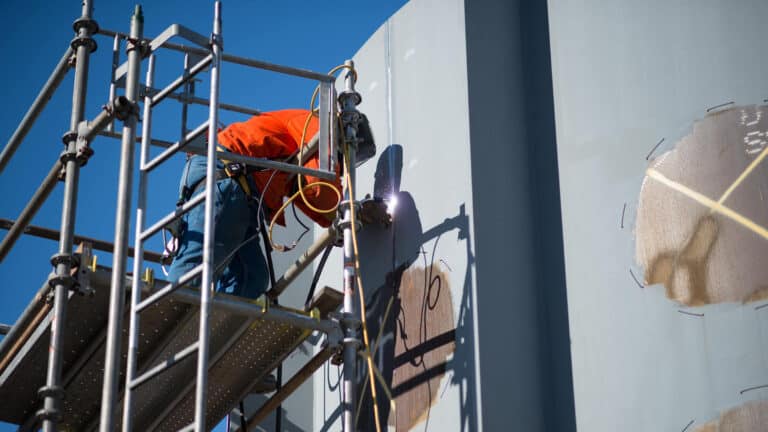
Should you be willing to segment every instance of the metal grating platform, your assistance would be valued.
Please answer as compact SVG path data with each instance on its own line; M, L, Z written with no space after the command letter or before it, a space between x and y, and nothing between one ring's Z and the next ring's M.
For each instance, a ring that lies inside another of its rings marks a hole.
M83 430L98 419L101 402L105 352L105 337L103 333L98 349L83 365L77 372L74 378L65 386L66 392L63 407L63 418L62 427L67 427L73 430ZM175 337L176 329L194 314L194 308L190 305L168 298L149 308L142 315L143 320L141 324L140 345L138 349L138 364L140 368L149 364L157 356L156 351L171 339ZM119 383L120 392L124 386L128 335L128 319L127 312L123 319Z
M90 275L94 296L84 296L73 294L69 296L64 334L64 347L63 382L66 394L62 406L62 427L66 429L81 430L98 418L101 400L104 355L108 309L110 271L102 268ZM48 313L26 340L4 341L4 345L19 343L23 344L0 375L0 420L21 425L23 430L33 429L34 425L34 414L41 407L36 390L45 384L52 313ZM148 309L144 314L144 330L142 336L143 344L139 351L139 365L146 364L153 356L153 349L172 336L174 330L193 308L188 304L169 298ZM127 345L127 313L123 320L123 354ZM125 369L125 355L122 356L121 370ZM121 373L121 387L124 380ZM9 350L3 350L5 356Z
M208 395L208 427L212 428L223 417L265 376L310 335L306 329L282 322L236 314L212 307L210 317L210 365ZM65 397L63 402L61 427L65 430L94 430L97 426L101 401L110 275L109 269L100 269L89 276L96 295L89 297L73 295L69 298L65 335L64 376ZM34 413L41 407L36 390L45 383L50 322L51 317L50 312L23 342L22 347L0 374L0 420L21 425L20 430L32 430L35 425ZM192 355L134 390L134 430L179 430L193 421L193 414L196 355ZM199 313L196 306L171 296L142 312L138 367L140 373L156 365L197 340ZM124 374L128 334L127 310L123 320L122 350L119 385L122 394L125 379ZM306 316L301 312L277 307L269 316L277 312ZM4 355L13 341L4 341L0 355ZM338 307L338 303L332 302L322 314ZM221 294L216 294L240 302L244 300ZM122 418L122 402L116 416Z
M280 362L305 340L308 334L305 330L280 323L258 319L247 323L228 349L220 353L218 360L214 360L209 370L207 414L207 428L211 428L247 395L250 389L278 366ZM163 410L161 415L157 416L151 414L146 418L156 420L141 430L176 431L193 422L194 406L194 384L187 385L177 399ZM144 417L137 412L137 417Z
M3 348L0 352L3 359L10 358L10 362L0 373L0 398L3 402L0 406L0 420L18 424L22 424L35 413L38 408L37 390L45 384L52 313L44 311L45 301L34 301L30 306L36 313L41 312L46 313L38 326L30 329L31 333L26 339L3 340ZM107 321L107 309L108 295L100 290L92 297L86 297L71 293L68 300L68 315L64 331L63 369L65 379L77 364L81 353L87 351L89 346L97 339ZM19 344L20 348L13 353L12 346Z

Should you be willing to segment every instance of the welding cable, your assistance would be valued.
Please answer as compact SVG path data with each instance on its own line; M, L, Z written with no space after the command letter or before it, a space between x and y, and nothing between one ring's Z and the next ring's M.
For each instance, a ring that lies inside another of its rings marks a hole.
M331 244L326 247L321 258L319 262L309 289L307 297L305 301L305 309L309 309L310 304L314 295L320 276L324 268L326 262L334 246Z
M261 207L261 198L260 200L257 215L258 227L257 225L256 233L247 238L237 245L219 264L214 270L214 274L220 272L224 267L243 246L256 239L260 235L264 236L266 234L264 230L264 225L262 222ZM272 285L273 287L275 282L274 269L271 253L272 251L268 246L268 244L265 239L265 249L268 266L268 270ZM266 186L268 185L272 178L271 176Z
M240 413L240 423L241 427L240 430L243 431L247 431L247 425L245 416L245 412L244 401L241 400L239 403Z
M341 201L341 195L337 188L333 184L326 182L318 181L306 186L323 186L328 187L334 190L338 196L338 200L331 208L325 209L320 209L311 204L304 194L305 186L302 185L302 174L298 172L297 177L298 190L304 204L313 211L320 214L328 214L336 211ZM299 145L298 162L300 167L305 143L307 129L311 119L315 115L313 110L311 110L306 119L303 127L301 139Z
M380 383L385 394L390 402L390 408L393 414L395 413L396 409L394 399L386 383L386 381L378 368L374 365L373 369L375 377ZM358 402L355 421L355 425L357 425L359 417L360 410L362 405L362 396ZM358 355L365 360L372 358L372 354L364 352L358 352ZM369 381L365 381L366 386L367 385ZM366 387L365 385L363 391L364 392Z
M373 362L370 349L366 316L365 297L362 280L360 275L359 252L356 233L356 220L354 202L354 191L350 174L348 146L344 145L344 164L346 184L349 192L349 198L348 203L350 212L351 232L353 251L355 274L359 290L360 311L366 362L368 370L370 389L374 407L374 415L377 432L380 432L380 417L375 382L375 375ZM382 382L385 392L390 399L390 404L393 412L395 412L395 402L391 397L391 393L386 387L386 383ZM343 135L343 130L342 135L343 142L345 142Z
M282 245L276 245L273 241L273 237L272 233L274 225L277 219L292 202L300 196L301 190L292 195L276 212L269 225L268 234L270 244L275 251L285 252L291 250L296 246L296 241L292 246ZM313 184L305 185L304 190L319 185L325 185L331 189L336 193L338 202L341 202L341 193L332 184L325 182L317 182Z
M334 212L337 208L342 199L341 193L333 184L323 181L317 181L313 183L305 185L301 185L301 174L298 174L298 191L291 196L274 214L270 223L268 233L270 243L274 250L281 252L285 252L294 248L300 239L294 242L292 246L282 245L277 245L273 242L272 233L274 224L279 217L292 202L299 196L303 199L305 205L313 211L320 214L326 214ZM304 194L305 189L313 188L314 187L325 187L330 189L336 194L336 202L330 209L318 209L308 202ZM302 150L304 143L307 128L313 112L310 112L304 125L301 141L299 145L298 163L301 164Z
M309 226L308 226L302 221L297 212L295 202L294 202L292 206L292 212L294 216L294 218L302 227L305 231L302 235L311 229L310 228Z
M302 155L305 144L306 134L311 119L319 109L314 107L320 87L318 84L313 92L310 102L310 112L305 121L302 131L302 136L299 145L298 164L301 166ZM340 201L335 204L332 208L326 210L318 209L311 204L306 197L302 185L302 173L297 175L298 188L302 199L305 205L312 210L318 213L323 214L331 213L337 209ZM348 69L353 76L353 82L357 83L357 71L350 65L343 64L335 67L328 72L328 75L332 75L341 70Z
M264 197L267 191L270 186L272 181L275 177L278 171L275 169L270 176L264 187L262 191L260 191L259 204L257 208L257 215L260 226L263 220L266 220L266 216L264 212L263 207Z
M310 227L303 223L303 222L300 218L296 210L296 206L294 201L291 206L292 212L294 216L294 218L299 225L301 225L304 230L298 237L294 242L299 243L304 236L311 231Z
M260 229L265 225L260 222L267 218L263 211L263 198L271 183L278 171L274 169L271 175L265 185L264 189L261 193L257 210L257 215L259 219L260 230L262 231L265 241L265 250L268 244L273 249L271 230L268 233ZM309 228L300 221L299 222L305 229L293 243L289 250L293 248L303 237L303 236L309 232ZM278 214L277 212L272 222L274 222ZM283 249L278 251L283 252Z
M295 241L292 246L282 245L275 245L272 239L272 230L275 222L279 216L284 211L287 206L286 204L293 202L297 195L300 196L305 205L311 210L319 214L328 214L336 211L342 199L341 193L333 184L322 181L318 181L308 185L302 185L302 173L297 173L297 185L298 192L289 198L286 202L275 214L271 220L268 233L270 245L277 251L284 252L291 250L296 246L301 237ZM320 209L311 204L303 192L311 187L327 187L334 191L337 197L336 203L331 208L325 209ZM297 160L297 165L302 166L303 149L306 144L306 134L309 124L317 109L314 108L315 101L319 92L319 84L313 92L310 102L310 111L306 119L302 129L302 135L299 144L299 150ZM331 75L343 69L348 69L353 76L353 81L357 83L357 73L355 69L348 65L339 65L329 71L328 75Z
M373 348L371 352L372 357L377 352L382 338L386 322L395 298L394 290L391 295L382 317L381 324L377 337L374 342ZM363 400L368 387L368 381L364 381L362 390L358 399L356 414L355 425L357 425L359 417L359 413L361 409ZM390 400L393 413L395 410L394 400L389 392L385 383L382 377L381 381L382 385ZM380 377L380 373L377 373L377 377Z

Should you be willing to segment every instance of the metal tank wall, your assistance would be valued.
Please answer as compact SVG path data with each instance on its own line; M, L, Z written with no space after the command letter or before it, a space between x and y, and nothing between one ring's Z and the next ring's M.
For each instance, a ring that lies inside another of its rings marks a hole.
M577 429L584 431L734 430L765 431L768 417L768 312L765 291L766 236L759 231L768 221L764 196L768 182L768 169L756 160L765 148L764 98L768 97L768 62L764 54L764 23L768 16L768 3L761 1L573 1L550 0L548 6L568 297ZM726 200L724 193L754 161L754 168ZM727 209L713 210L719 200L734 213L725 216Z
M393 411L381 386L376 387L385 430L477 431L482 430L568 431L574 426L555 145L546 13L544 2L412 0L381 27L354 57L360 78L358 88L364 99L359 109L369 115L378 146L378 155L359 169L357 193L397 199L391 228L366 226L360 233L361 261L371 345L380 342L374 358L397 403ZM314 430L340 430L340 368L328 366L315 376ZM328 261L320 283L341 289L341 254L337 250ZM358 391L365 389L358 428L375 431L370 397L362 375Z
M377 155L358 169L356 196L370 195L396 201L390 228L366 226L359 235L363 284L368 305L368 324L371 342L381 340L374 358L397 403L393 413L381 387L377 387L383 421L393 430L475 430L478 419L476 320L472 202L463 6L462 0L410 2L387 21L353 57L360 77L357 86L364 100L358 108L369 117L378 148ZM339 367L329 366L315 376L315 430L340 430ZM337 249L328 261L320 283L341 289L341 255ZM375 430L370 395L366 389L358 427L362 430Z
M383 335L376 360L400 404L396 415L380 403L390 427L397 430L519 430L652 431L765 430L768 395L768 291L765 280L768 171L761 162L768 153L766 60L761 55L761 24L768 15L768 4L758 1L650 2L596 2L438 1L414 0L388 21L356 55L363 105L374 126L381 152L360 171L358 192L399 197L391 229L366 228L360 235L372 338ZM316 378L315 429L332 430L338 422L338 370L331 366ZM370 402L363 401L361 428L371 430ZM340 287L340 278L326 273L324 283ZM341 268L339 255L329 261L329 268Z

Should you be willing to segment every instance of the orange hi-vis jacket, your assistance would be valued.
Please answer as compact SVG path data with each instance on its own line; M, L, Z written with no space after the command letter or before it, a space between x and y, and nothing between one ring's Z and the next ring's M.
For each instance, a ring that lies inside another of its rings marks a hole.
M261 113L244 122L234 123L218 133L219 144L234 153L257 158L282 159L289 157L298 151L303 128L310 111L297 109ZM294 186L295 178L289 182L290 174L280 171L265 170L251 173L256 185L261 194L266 212L269 218L280 208L285 198L291 195L296 190ZM315 208L323 210L330 209L336 204L337 195L326 186L315 186L305 189L304 195ZM323 214L312 211L299 196L294 202L297 207L315 222L325 227L329 226L335 215L334 212ZM318 119L313 115L305 134L305 145L318 132ZM319 165L317 153L305 162L304 167L317 169ZM321 180L312 176L302 176L302 185L306 186ZM339 176L331 183L341 192L341 186ZM286 226L282 214L276 223ZM274 172L274 179L269 180Z

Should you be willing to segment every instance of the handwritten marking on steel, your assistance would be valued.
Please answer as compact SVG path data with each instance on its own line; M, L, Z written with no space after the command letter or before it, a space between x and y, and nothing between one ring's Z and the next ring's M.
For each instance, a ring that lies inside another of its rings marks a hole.
M662 143L664 142L665 138L662 138L661 140L657 142L657 143L650 151L647 155L645 159L648 160L649 160L651 156Z
M761 389L768 388L768 384L763 384L765 385L761 385L747 388L740 391L740 394L743 394L749 391L751 391Z
M729 105L734 104L734 101L731 101L724 103L708 108L707 108L706 112L708 113L715 110Z
M678 310L679 313L692 316L700 317L704 317L704 314L702 313L694 313L681 310Z
M622 211L621 218L620 228L623 229L624 227L624 221L627 204L625 203L624 203Z
M682 430L681 432L685 432L695 421L695 419L692 419Z

